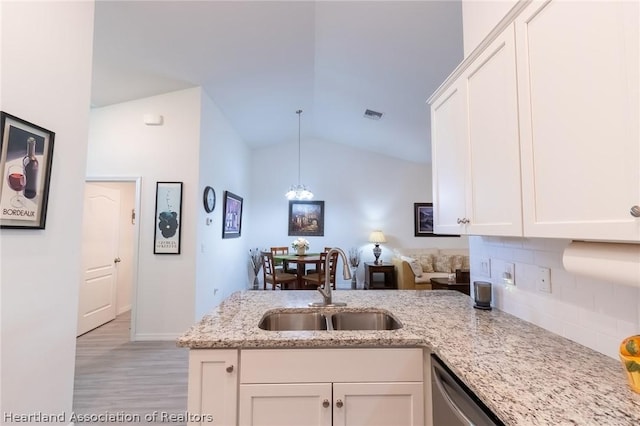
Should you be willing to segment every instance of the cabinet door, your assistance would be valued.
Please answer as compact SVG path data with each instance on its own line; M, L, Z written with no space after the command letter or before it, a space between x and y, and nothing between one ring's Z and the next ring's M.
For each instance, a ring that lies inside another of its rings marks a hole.
M640 154L638 78L639 2L608 1L588 2L551 1L547 3L534 2L516 18L516 35L522 155L524 236L637 241L640 237L640 220L630 214L630 207L640 204Z
M331 426L331 404L332 392L330 383L309 383L305 384L244 384L240 386L240 397L239 426L312 426L316 425Z
M188 412L195 418L202 416L201 421L189 422L188 426L231 426L236 425L236 417L238 370L238 352L234 350L191 350L189 354L188 403Z
M424 424L423 382L407 382L403 383L333 383L333 426L416 426Z
M465 73L468 95L469 169L470 179L467 187L470 203L467 207L467 234L522 236L520 162L520 149L518 129L514 26L510 26L489 45L481 55L474 60Z
M465 233L465 226L460 221L466 217L466 195L468 143L466 112L466 89L463 81L459 80L432 103L431 112L432 139L433 189L434 206L433 207L435 232L445 234L460 234Z

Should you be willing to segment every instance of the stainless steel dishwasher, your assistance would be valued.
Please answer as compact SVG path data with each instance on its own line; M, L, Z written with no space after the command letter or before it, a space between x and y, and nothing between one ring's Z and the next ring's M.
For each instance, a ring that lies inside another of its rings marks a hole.
M474 395L436 355L431 355L431 372L433 407L433 426L503 426L505 425Z

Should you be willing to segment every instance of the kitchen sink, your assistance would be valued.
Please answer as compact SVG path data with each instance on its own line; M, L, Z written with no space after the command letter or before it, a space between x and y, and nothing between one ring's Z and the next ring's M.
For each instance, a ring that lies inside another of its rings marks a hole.
M331 316L332 328L335 330L393 330L401 328L402 326L397 320L390 315L384 312L338 312L340 313L335 313Z
M352 311L322 312L313 311L309 312L274 312L265 314L258 325L260 329L272 331L320 331L325 330L329 331L366 330L374 330L379 331L390 330L394 330L402 328L402 324L389 314L381 311Z
M275 331L316 330L327 330L327 324L326 317L322 314L318 312L279 312L265 315L260 322L258 327L265 330Z

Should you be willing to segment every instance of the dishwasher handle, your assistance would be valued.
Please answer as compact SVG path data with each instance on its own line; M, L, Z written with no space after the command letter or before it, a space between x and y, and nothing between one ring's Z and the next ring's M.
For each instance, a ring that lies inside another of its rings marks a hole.
M460 387L439 364L432 359L432 366L433 380L439 392L451 410L462 423L469 426L474 426L474 424L465 414L455 402L452 396L452 391L459 395L466 395L465 390Z

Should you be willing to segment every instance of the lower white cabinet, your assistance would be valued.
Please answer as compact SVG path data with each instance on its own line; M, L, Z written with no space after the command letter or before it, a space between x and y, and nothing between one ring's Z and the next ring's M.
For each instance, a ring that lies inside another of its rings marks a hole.
M189 355L188 400L187 410L189 414L188 426L232 426L237 424L237 397L238 375L238 350L221 350L191 349Z
M316 349L250 350L241 352L241 372L239 396L239 426L293 426L306 425L345 426L366 425L411 426L424 425L423 350L418 348L386 349Z
M381 426L408 426L423 425L423 382L405 382L371 383L299 383L277 384L252 384L240 385L240 398L239 425L256 426L296 426L300 425L315 426L363 426L375 424Z

